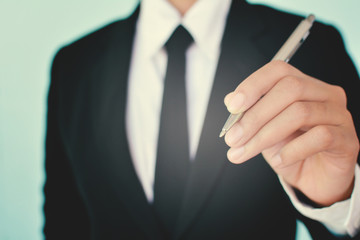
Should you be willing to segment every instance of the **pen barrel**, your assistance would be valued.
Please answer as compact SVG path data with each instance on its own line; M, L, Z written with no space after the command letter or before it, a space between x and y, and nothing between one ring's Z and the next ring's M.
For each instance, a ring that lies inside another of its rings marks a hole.
M299 47L309 34L309 30L311 27L315 18L314 15L310 15L305 19L301 21L301 22L296 28L283 45L272 59L273 60L279 60L287 62L289 61Z
M228 130L232 127L232 125L241 119L244 114L244 112L240 112L242 113L234 114L230 114L224 126L223 125L223 129L227 131Z

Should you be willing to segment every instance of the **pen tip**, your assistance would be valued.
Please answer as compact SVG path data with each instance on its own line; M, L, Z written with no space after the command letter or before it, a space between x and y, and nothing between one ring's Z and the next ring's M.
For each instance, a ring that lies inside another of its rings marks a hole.
M219 136L220 138L224 136L226 132L225 130L222 130Z

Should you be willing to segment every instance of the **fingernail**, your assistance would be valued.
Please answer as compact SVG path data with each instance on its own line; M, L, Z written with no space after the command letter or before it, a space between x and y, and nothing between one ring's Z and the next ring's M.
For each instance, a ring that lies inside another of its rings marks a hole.
M272 166L274 167L278 167L280 164L281 166L282 160L280 156L280 154L278 154L274 156L271 160Z
M241 107L243 106L245 99L245 98L244 94L240 93L237 93L231 98L229 103L227 107L228 111L234 114L239 113L241 111Z
M243 155L244 151L244 147L239 147L241 148L230 148L227 154L228 155L228 159L232 162L237 162L239 158Z
M226 135L225 138L226 142L228 145L232 145L239 141L242 138L243 134L243 128L237 124L235 124L229 131Z

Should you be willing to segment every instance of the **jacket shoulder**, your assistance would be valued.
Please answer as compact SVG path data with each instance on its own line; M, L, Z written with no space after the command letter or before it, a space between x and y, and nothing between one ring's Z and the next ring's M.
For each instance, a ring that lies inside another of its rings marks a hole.
M54 62L59 58L65 58L69 61L83 57L88 57L97 56L103 52L114 41L118 41L118 44L121 44L126 41L133 32L135 27L138 14L138 7L131 15L124 19L118 20L108 24L96 30L91 32L72 42L64 46L59 49L55 56Z
M279 29L278 31L284 31L284 28L291 28L288 30L293 31L296 26L300 23L300 21L307 17L307 16L284 11L271 7L259 4L251 4L251 8L258 13L258 15L267 27L267 28L272 30ZM316 30L316 32L321 31L321 33L328 32L331 34L339 34L335 27L329 24L316 20L315 21L311 31Z
M259 17L264 26L263 31L259 34L257 39L254 40L258 42L260 48L269 56L273 56L294 30L297 26L306 16L287 12L270 7L256 4L250 4L250 8L255 12L257 17ZM305 42L303 47L296 54L302 53L307 46L318 49L322 53L321 55L325 54L330 45L340 51L344 51L344 47L343 40L337 28L332 25L316 20L310 30L310 35Z

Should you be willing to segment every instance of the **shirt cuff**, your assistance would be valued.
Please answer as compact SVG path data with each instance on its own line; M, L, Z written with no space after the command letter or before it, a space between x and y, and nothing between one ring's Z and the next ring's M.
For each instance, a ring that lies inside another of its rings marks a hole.
M320 208L314 208L308 205L301 202L297 197L292 187L284 181L280 175L279 178L280 182L295 208L303 215L311 219L321 222L328 230L337 235L345 235L347 234L352 237L356 235L360 230L360 168L358 163L355 168L355 177L354 188L350 199L338 202L328 207Z

